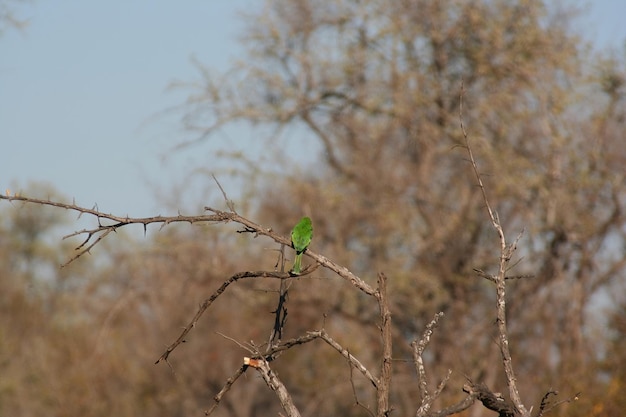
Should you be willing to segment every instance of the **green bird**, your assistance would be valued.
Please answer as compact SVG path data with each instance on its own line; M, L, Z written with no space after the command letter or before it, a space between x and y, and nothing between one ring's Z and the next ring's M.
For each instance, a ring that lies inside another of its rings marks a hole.
M291 238L293 247L296 251L296 255L293 266L290 272L294 274L299 274L301 271L301 263L302 255L311 242L313 235L312 220L308 217L303 217L293 229L291 233Z

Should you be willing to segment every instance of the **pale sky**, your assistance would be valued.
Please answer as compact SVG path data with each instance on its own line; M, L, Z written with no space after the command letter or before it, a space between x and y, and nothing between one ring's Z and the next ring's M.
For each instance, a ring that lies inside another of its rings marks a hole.
M185 194L183 173L188 166L205 165L209 171L214 162L206 145L172 155L163 162L162 157L175 144L187 138L174 117L158 117L159 113L178 104L187 96L184 92L167 91L167 86L174 80L193 81L199 76L191 61L192 56L219 72L228 68L230 62L242 56L236 38L243 24L236 11L263 6L260 0L188 0L181 2L158 0L115 0L107 1L61 0L53 1L35 0L27 5L16 3L19 16L28 18L29 24L23 31L8 30L0 39L0 192L17 182L23 187L32 181L46 181L79 204L90 207L97 203L101 210L120 215L142 216L173 214L162 205L159 194L170 192L175 185L181 193ZM590 2L583 33L599 45L623 49L626 38L626 1L604 1ZM235 142L222 139L221 145L230 143L231 150L245 148L246 140ZM188 195L186 201L195 201L193 195Z

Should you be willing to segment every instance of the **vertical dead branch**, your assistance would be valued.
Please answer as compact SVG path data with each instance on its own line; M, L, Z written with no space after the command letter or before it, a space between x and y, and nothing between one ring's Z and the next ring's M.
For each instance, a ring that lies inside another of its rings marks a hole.
M423 353L431 338L433 331L441 317L445 314L441 312L435 315L433 319L427 326L420 340L415 340L410 344L413 348L413 358L418 378L418 387L420 395L421 403L416 413L416 417L423 417L428 415L434 401L445 385L450 376L451 372L449 369L446 377L441 382L435 394L431 396L428 390L428 386L425 368L423 358Z
M392 372L392 339L391 316L388 299L387 290L387 276L383 273L379 273L378 278L378 290L376 293L379 305L381 324L382 350L381 373L377 389L377 417L383 417L388 416L390 412L389 399L389 395Z
M475 159L470 145L469 140L463 121L463 104L464 86L461 84L459 111L460 124L470 162L482 194L483 200L492 224L499 237L500 243L500 256L498 273L495 277L497 301L497 319L499 346L505 371L506 379L509 390L510 397L515 407L517 413L525 417L530 415L523 404L518 390L509 347L508 334L506 320L506 272L513 253L515 251L517 242L521 235L511 244L507 245L505 235L497 214L493 210L491 206Z
M434 392L431 395L428 390L428 383L423 358L423 353L430 340L434 330L437 325L439 320L445 314L442 312L438 312L427 326L420 340L414 340L411 344L413 351L413 358L418 378L418 387L421 399L421 403L416 412L416 417L444 417L459 413L469 407L474 403L475 397L472 393L459 402L445 409L437 411L431 411L433 403L441 394L450 378L452 371L448 370L447 374L441 381Z
M289 285L287 280L280 280L279 299L277 307L273 314L275 314L274 326L270 334L270 339L267 348L268 352L273 347L279 344L282 338L284 326L285 326L287 318L287 309L286 305Z

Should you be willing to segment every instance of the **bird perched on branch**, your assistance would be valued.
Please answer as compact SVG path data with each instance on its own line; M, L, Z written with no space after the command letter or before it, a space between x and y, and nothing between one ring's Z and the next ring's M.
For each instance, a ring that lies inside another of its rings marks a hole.
M290 272L294 274L299 274L301 271L301 263L302 255L311 242L313 235L312 220L308 217L303 217L292 230L291 235L292 245L296 252L294 264Z

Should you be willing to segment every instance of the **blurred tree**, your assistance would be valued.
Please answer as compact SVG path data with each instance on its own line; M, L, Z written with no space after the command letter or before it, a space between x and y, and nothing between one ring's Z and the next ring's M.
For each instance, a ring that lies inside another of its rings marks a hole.
M482 377L490 385L502 384L502 372L494 364L498 349L493 340L493 310L485 284L473 276L472 268L486 269L495 262L498 252L462 152L455 148L463 143L458 118L460 86L464 81L466 102L464 116L498 213L508 233L526 230L520 249L523 258L512 274L532 274L536 277L518 282L511 304L514 356L523 370L522 391L537 399L549 385L576 391L591 387L593 379L585 378L594 341L585 336L587 309L595 294L624 273L624 174L625 155L622 150L624 118L616 112L623 100L622 71L593 71L595 56L571 28L576 11L536 0L503 1L457 0L356 1L268 0L262 14L252 15L243 42L249 52L248 59L225 77L215 77L202 66L203 86L189 98L185 123L206 136L228 123L243 121L276 128L267 140L268 148L283 143L300 170L268 184L258 210L267 223L286 227L303 213L313 216L316 226L316 249L371 280L382 269L391 277L395 320L401 324L397 337L406 342L420 330L432 312L441 309L449 314L436 337L439 346L431 360L440 374L447 368ZM376 313L355 295L337 294L333 311L353 325L372 320ZM408 383L397 387L397 396L408 404L416 389ZM399 379L410 382L412 369L398 364ZM303 167L311 159L309 149L322 148L321 159ZM356 345L368 346L373 334L358 334ZM289 126L288 140L277 135ZM309 293L311 305L320 301L313 293ZM398 349L398 359L408 353Z
M596 391L597 397L594 397L592 401L594 405L591 412L587 414L595 417L620 415L626 407L626 398L622 395L626 382L626 370L623 365L626 361L626 355L624 351L623 344L626 339L626 300L626 287L622 285L619 292L622 296L622 301L618 304L618 308L611 314L609 321L609 334L608 347L601 368L601 383Z

